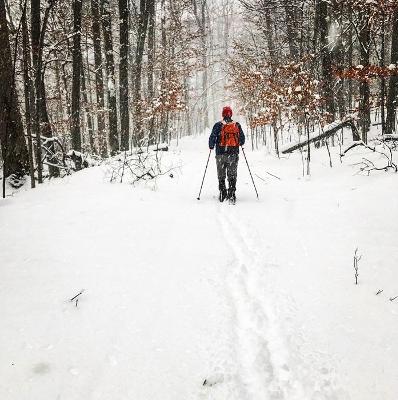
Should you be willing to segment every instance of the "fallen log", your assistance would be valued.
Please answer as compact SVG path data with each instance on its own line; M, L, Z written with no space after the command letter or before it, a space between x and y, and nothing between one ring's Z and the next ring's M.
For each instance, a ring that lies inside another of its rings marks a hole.
M384 135L379 137L379 140L385 142L394 142L398 141L398 135L396 134L386 134Z
M169 149L168 145L164 144L162 145L153 145L149 146L146 148L140 148L135 151L136 154L141 154L149 152L147 151L149 150L155 152L163 151L165 152L169 151Z
M360 137L357 128L352 120L348 120L344 121L337 121L331 124L322 130L322 132L302 141L287 145L282 149L282 154L288 154L309 144L320 140L325 139L333 135L342 128L347 127L351 129L354 141L359 141Z

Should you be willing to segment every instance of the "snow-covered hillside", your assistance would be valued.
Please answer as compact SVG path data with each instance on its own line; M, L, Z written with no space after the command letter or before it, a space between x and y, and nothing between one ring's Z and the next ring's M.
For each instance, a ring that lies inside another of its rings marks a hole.
M200 202L196 200L207 157L207 137L185 139L162 157L179 166L173 173L146 185L109 184L105 166L91 168L32 190L21 190L0 203L0 321L0 399L5 400L90 400L203 400L277 400L395 400L398 394L398 349L395 336L398 323L398 249L396 244L398 213L398 176L391 172L376 172L368 176L356 174L358 167L353 165L362 149L354 150L340 163L334 148L334 167L330 169L326 149L312 151L311 179L303 178L300 153L279 160L263 151L246 151L260 195L257 201L242 154L239 166L236 206L218 203L215 163L212 157ZM359 262L359 285L355 285L353 260L356 247L362 257ZM78 303L69 301L82 290Z

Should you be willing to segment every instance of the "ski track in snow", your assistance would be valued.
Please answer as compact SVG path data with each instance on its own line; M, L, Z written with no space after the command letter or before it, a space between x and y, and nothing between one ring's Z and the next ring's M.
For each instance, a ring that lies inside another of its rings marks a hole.
M227 261L227 270L225 295L231 310L231 329L229 340L226 340L218 354L214 355L213 375L206 382L208 387L202 391L200 399L218 399L216 390L225 385L222 398L234 400L301 400L305 399L318 400L334 400L347 399L346 394L339 390L331 369L328 364L328 354L308 354L308 359L298 358L297 348L291 348L281 330L278 315L279 303L284 303L284 308L292 314L296 312L294 301L285 293L276 295L276 299L270 300L275 294L267 281L267 270L279 267L273 262L267 263L267 255L263 251L260 233L253 227L249 228L239 212L234 212L236 206L225 204L217 204L216 208L217 219L221 228L222 237L229 250L230 255ZM304 343L303 333L298 331L295 336L298 341ZM269 259L273 260L272 252L276 250L266 246Z
M239 218L237 213L231 213L228 205L221 204L218 219L222 229L223 237L229 248L231 256L228 263L229 273L227 277L229 300L234 321L231 346L235 348L235 371L230 372L231 388L228 398L233 399L273 399L302 399L302 390L298 382L293 382L287 360L286 348L275 326L270 322L269 311L257 296L258 290L262 289L263 269L267 267L257 249L255 238L252 243L244 228L244 222Z

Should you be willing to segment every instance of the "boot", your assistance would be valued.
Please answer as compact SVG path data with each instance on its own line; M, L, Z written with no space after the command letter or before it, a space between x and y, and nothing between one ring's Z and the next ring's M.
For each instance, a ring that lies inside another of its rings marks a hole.
M228 197L229 201L231 204L235 204L236 200L236 196L235 192L236 192L234 188L229 188L228 191Z
M236 189L236 181L235 179L231 179L230 181L229 179L228 197L229 201L234 204L236 201L236 193L235 195Z
M222 202L227 198L227 190L225 184L225 180L224 182L220 180L219 183L219 191L220 189L219 197L219 201Z

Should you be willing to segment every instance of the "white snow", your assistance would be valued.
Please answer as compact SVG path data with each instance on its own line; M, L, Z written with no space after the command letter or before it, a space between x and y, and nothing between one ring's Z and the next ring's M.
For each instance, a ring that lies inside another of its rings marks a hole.
M330 168L326 149L312 150L311 179L301 177L301 156L298 152L280 160L262 150L253 152L246 146L246 152L260 195L257 201L242 153L240 158L236 206L217 202L216 165L212 156L200 201L196 200L208 153L206 136L182 140L161 157L180 166L171 177L164 175L158 182L135 187L125 184L109 184L104 166L98 166L43 185L34 190L24 189L0 202L1 301L0 306L0 398L7 400L55 399L216 400L272 399L301 400L395 400L398 392L398 348L395 343L398 320L398 300L389 301L398 294L397 265L398 175L377 171L369 176L357 175L358 167L351 165L368 156L364 148L352 149L340 164L337 148L332 148L334 167ZM359 263L359 286L354 285L353 257L356 247L362 258ZM69 301L82 290L78 303Z

